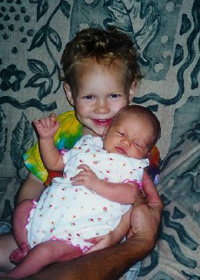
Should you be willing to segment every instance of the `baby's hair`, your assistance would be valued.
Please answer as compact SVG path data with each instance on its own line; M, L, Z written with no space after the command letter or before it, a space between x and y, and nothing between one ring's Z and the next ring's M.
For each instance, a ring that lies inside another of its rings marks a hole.
M114 60L118 59L124 64L126 72L126 81L129 86L135 81L139 81L142 77L139 65L137 59L137 53L134 47L133 42L129 36L121 32L115 28L110 29L106 30L98 28L87 28L77 33L73 40L67 43L64 50L61 60L63 75L61 79L68 83L70 86L72 85L73 77L72 77L74 66L78 63L84 60L91 59L95 59L99 63L104 63L111 64Z
M130 113L146 115L151 122L154 127L155 133L155 138L153 144L154 146L161 136L161 128L160 123L158 119L154 113L149 109L145 107L138 105L129 105L125 107L124 107L116 114L111 123L111 126L116 120L117 122L118 117L121 117L123 114Z

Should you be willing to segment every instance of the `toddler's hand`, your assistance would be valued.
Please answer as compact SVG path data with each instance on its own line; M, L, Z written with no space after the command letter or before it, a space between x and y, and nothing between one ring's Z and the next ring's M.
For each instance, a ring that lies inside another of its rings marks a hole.
M72 184L72 185L76 186L78 185L82 185L91 190L95 190L95 188L99 182L100 180L95 173L91 170L89 166L85 164L82 164L78 166L78 169L84 169L81 171L75 176L71 178Z
M45 139L49 138L53 138L53 137L57 131L59 127L59 123L56 119L56 115L57 114L53 113L48 117L46 118L42 118L38 120L34 120L33 123L35 127L38 134L39 134L40 138L45 138Z
M113 246L111 245L118 243L113 239L112 232L108 233L108 234L93 238L85 240L86 241L90 243L95 244L85 253L87 254L92 252L98 250L109 247L109 246Z

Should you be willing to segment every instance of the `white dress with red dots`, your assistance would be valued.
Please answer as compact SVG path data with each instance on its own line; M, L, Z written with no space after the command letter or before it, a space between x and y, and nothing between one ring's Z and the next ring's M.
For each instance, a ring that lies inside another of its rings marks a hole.
M112 153L107 153L103 148L103 143L100 137L95 137L88 135L81 138L71 150L63 153L63 158L65 166L64 171L64 177L53 179L52 185L44 191L39 201L34 203L33 208L30 213L27 226L28 234L28 242L32 248L37 244L49 240L59 240L66 241L70 244L79 248L84 252L91 247L91 243L84 241L88 239L106 234L115 229L119 223L122 216L129 210L130 206L114 202L104 198L83 186L72 186L70 179L81 171L77 167L81 164L87 164L96 174L100 178L108 181L117 183L121 182L134 181L141 184L143 173L143 168L148 166L148 159L139 160L123 156L123 155Z

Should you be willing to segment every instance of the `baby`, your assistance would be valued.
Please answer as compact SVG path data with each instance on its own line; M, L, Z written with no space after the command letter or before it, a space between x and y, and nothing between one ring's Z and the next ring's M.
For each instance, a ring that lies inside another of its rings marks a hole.
M52 170L63 170L63 177L54 179L51 186L45 190L38 201L25 200L16 209L14 213L14 234L19 247L10 255L11 261L18 264L14 269L3 276L12 276L18 278L25 277L38 271L49 264L74 258L85 254L98 239L117 228L113 240L117 243L125 237L130 227L129 217L129 210L136 199L141 185L144 168L148 166L148 154L160 136L160 124L155 115L149 110L141 106L133 105L121 109L105 129L103 137L88 135L82 137L71 150L59 152L54 146L53 137L59 126L54 113L49 118L33 121L39 136L40 153L45 166ZM121 219L124 221L118 230L118 225Z

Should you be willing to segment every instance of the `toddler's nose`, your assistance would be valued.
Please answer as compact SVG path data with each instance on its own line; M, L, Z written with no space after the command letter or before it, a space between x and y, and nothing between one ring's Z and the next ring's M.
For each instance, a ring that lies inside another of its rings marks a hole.
M95 109L95 113L100 114L106 114L110 112L110 109L106 101L100 101L98 102L97 103Z

